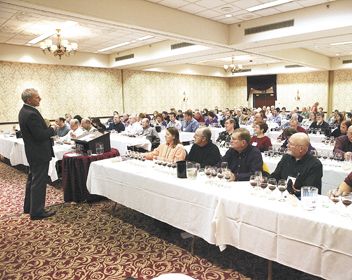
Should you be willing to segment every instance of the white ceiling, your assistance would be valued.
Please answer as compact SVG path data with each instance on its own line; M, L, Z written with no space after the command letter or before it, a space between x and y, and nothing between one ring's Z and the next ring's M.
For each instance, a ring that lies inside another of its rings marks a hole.
M332 46L332 43L352 41L352 23L345 28L319 30L312 28L312 33L292 35L289 39L284 37L266 39L261 42L244 40L227 44L220 44L216 42L207 42L203 38L195 36L186 40L182 30L177 30L175 26L165 27L165 22L160 22L160 30L146 26L126 24L127 20L117 18L112 21L102 17L82 15L74 11L62 10L55 8L54 1L41 1L27 0L21 1L0 0L0 43L27 46L29 41L46 32L61 28L63 37L71 42L78 42L79 52L96 53L101 49L127 42L129 44L99 53L118 55L126 54L129 50L145 52L146 46L154 46L168 41L173 42L188 41L210 47L207 51L180 56L168 59L155 59L126 67L140 69L182 64L188 64L223 68L224 63L230 63L232 57L247 55L246 60L234 61L248 68L257 65L265 65L281 63L290 64L312 65L310 61L304 61L303 55L316 54L316 59L323 58L343 57L352 55L352 44ZM338 2L346 3L351 0L297 0L271 8L249 13L245 8L272 1L270 0L127 0L117 0L117 2L126 3L126 9L133 6L154 9L168 14L172 10L180 19L198 24L199 17L206 18L215 28L222 28L224 24L229 28L235 30L243 25L250 26L253 21L262 24L274 17L290 18L285 15L304 15L306 10L321 7L316 5L325 5L327 9L332 5ZM144 10L131 11L131 15L143 18ZM48 7L37 5L37 1L45 3ZM148 35L154 36L145 40L139 40ZM314 23L315 14L313 13L310 20ZM199 33L203 33L201 24ZM283 49L289 51L282 54ZM231 13L231 17L224 16Z

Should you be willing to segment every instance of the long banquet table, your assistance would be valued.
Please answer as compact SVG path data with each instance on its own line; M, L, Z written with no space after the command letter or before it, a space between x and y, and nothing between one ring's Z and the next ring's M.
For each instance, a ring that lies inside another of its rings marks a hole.
M2 134L0 137L0 154L9 160L11 165L13 166L21 164L27 166L29 166L26 156L24 147L24 143L22 138L17 139L14 135ZM67 152L72 151L71 145L61 144L55 144L53 147L55 157L50 161L49 166L48 174L52 181L58 180L58 176L56 168L56 162L63 159L63 155Z
M152 162L120 161L116 159L109 159L92 163L89 172L87 180L87 187L90 193L106 196L114 201L205 239L209 243L221 246L230 245L263 257L327 279L352 279L352 271L348 265L352 260L352 245L350 238L352 231L352 206L349 210L349 218L333 213L333 204L325 197L320 197L317 208L313 211L303 210L299 201L291 197L285 202L280 202L257 195L253 195L248 182L227 182L221 187L210 184L204 176L195 180L185 179L179 179L154 167Z

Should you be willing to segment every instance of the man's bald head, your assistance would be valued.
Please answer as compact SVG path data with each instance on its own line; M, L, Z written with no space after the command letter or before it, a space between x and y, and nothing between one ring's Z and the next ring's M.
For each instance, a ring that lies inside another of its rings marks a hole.
M298 133L293 134L290 139L295 142L295 143L299 145L308 147L310 143L310 140L307 134L302 132L298 132Z

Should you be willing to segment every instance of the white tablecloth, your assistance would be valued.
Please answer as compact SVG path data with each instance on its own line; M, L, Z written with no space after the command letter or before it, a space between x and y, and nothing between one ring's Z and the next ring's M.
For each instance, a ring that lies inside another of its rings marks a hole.
M329 144L320 143L316 142L311 142L312 146L316 149L318 153L326 152L330 152L329 153L333 151L334 146ZM280 148L283 143L283 141L279 141L271 139L272 146L275 148Z
M198 236L213 244L222 245L231 245L263 257L327 279L352 279L352 270L347 266L352 260L352 243L350 239L352 232L351 218L332 213L333 204L325 197L321 197L316 210L308 211L302 209L299 201L292 197L285 202L280 202L263 197L250 195L251 191L248 182L225 183L223 188L206 183L207 178L193 180L176 178L151 167L152 162L138 162L138 166L132 161L124 162L116 162L116 158L101 161L93 162L90 167L87 182L87 188L91 193L105 196L117 202L193 234ZM352 215L352 206L348 213Z
M151 150L151 142L144 137L145 136L130 137L126 135L115 133L110 133L110 143L112 148L115 148L119 151L120 155L125 155L127 152L127 147L130 146L134 146L142 148L149 151Z
M321 134L308 134L310 141L313 146L316 144L314 143L323 143L321 142L325 139L325 135ZM270 141L276 141L278 137L282 134L282 131L269 131L265 134L272 140Z
M209 226L214 215L215 208L218 202L216 194L217 190L203 185L196 181L191 184L188 180L175 178L162 172L158 171L151 167L154 163L147 161L141 166L137 166L128 162L113 162L116 160L104 160L97 162L93 162L90 166L87 182L87 188L91 194L99 194L109 198L114 201L148 215L159 220L198 236L210 243L215 244L213 229Z
M29 166L26 156L24 147L24 143L22 138L17 139L16 137L10 137L7 135L0 135L0 154L9 159L12 166L21 164L27 166ZM53 148L55 157L50 161L49 166L48 174L52 181L58 180L58 176L56 168L56 161L62 160L64 153L72 151L71 145L65 145L55 144Z

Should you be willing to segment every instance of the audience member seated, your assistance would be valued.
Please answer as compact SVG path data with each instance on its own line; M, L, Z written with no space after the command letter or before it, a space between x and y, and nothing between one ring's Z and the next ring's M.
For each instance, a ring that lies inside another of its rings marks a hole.
M72 139L75 139L80 136L84 133L83 129L80 127L79 122L77 119L71 119L70 124L70 130L65 136L60 138L60 140L66 143L70 143Z
M120 132L125 130L125 126L124 125L121 121L119 114L115 114L113 118L113 120L109 125L107 128L107 130L111 131L113 130L119 133L120 133Z
M223 162L228 162L228 166L231 172L231 181L245 181L249 180L250 176L257 171L262 171L263 163L262 156L260 150L256 147L250 145L250 134L248 130L243 128L240 128L235 130L231 137L232 137L230 145L231 145L230 149L225 154L222 159Z
M292 118L289 122L289 127L293 128L294 129L298 132L300 132L307 133L305 129L299 125L299 124L298 120L293 118L293 120Z
M271 117L267 119L271 122L276 123L280 128L281 124L281 117L279 113L280 112L280 108L276 108L271 109Z
M221 160L221 155L219 149L211 140L211 132L209 128L203 128L205 127L197 129L194 135L194 144L191 149L188 156L186 160L195 162L200 163L201 167L205 167L207 165L214 166L218 164Z
M309 117L309 111L308 113L307 107L302 107L302 110L300 114L301 114L301 115L304 119L308 119Z
M137 117L135 116L130 116L129 119L129 125L125 127L125 132L130 135L140 135L142 133L143 129L141 125L137 120Z
M282 145L281 144L281 148L286 149L288 144L290 137L294 134L298 132L294 129L290 127L284 130L282 134L283 136L282 140L284 141ZM314 150L316 150L311 144L310 142L309 144L308 151L309 153Z
M267 151L272 145L270 138L267 136L265 134L268 129L268 125L266 123L262 122L255 125L254 126L254 130L255 136L252 137L250 141L250 143L251 145L256 147L262 152Z
M333 150L335 153L339 153L343 155L344 157L345 158L352 155L352 126L350 126L347 131L347 135L343 135L337 138L336 139L335 145Z
M154 120L154 126L158 126L163 127L165 128L167 125L167 123L163 118L162 114L158 113L160 114L157 114Z
M349 173L349 174L341 184L339 185L338 192L337 194L340 195L345 193L347 194L352 192L352 172Z
M302 124L301 122L302 127L307 128L309 128L312 123L316 121L316 114L312 112L310 113L309 114L309 118L307 119L303 119Z
M168 124L167 123L167 128L172 127L176 128L177 130L181 130L182 126L181 122L176 119L176 113L172 112L170 113L169 114L170 120Z
M203 116L198 109L196 111L195 109L194 115L194 119L199 123L205 123L205 120Z
M106 127L109 127L110 124L113 123L113 119L115 115L119 115L120 114L116 111L113 111L113 113L112 117L109 118L106 123Z
M178 110L177 113L176 117L178 121L179 120L181 123L184 119L184 115L182 111L183 110Z
M165 111L162 112L162 116L163 120L167 123L165 124L168 124L170 120L169 114Z
M330 128L328 123L324 121L324 114L322 113L317 113L316 116L316 121L311 124L309 128L310 131L315 130L315 131L319 131L326 136L330 136Z
M72 119L72 115L68 113L66 113L65 116L65 118L67 125L70 125L70 120Z
M199 124L193 117L193 115L192 110L187 110L184 114L184 119L182 129L185 132L194 132L198 129L199 125Z
M83 118L81 121L81 126L84 130L84 132L93 133L97 131L97 130L91 123L90 119L86 118Z
M165 138L165 143L160 144L157 148L150 152L144 154L146 159L151 160L155 157L161 157L163 160L175 162L183 160L186 158L186 152L183 146L180 142L179 137L179 133L177 129L173 127L170 127L166 129Z
M205 125L208 126L217 126L218 124L218 119L214 112L210 111L208 113L208 117L205 121Z
M70 130L70 128L68 124L66 122L65 118L61 117L55 120L56 127L55 125L55 131L57 136L62 137L66 135Z
M351 121L349 120L346 120L342 121L339 127L338 126L335 130L334 129L330 135L331 136L335 137L336 138L343 135L346 135L348 129L351 125Z
M99 118L91 118L91 122L92 124L99 132L104 133L105 129L106 131L106 126L103 124L101 122Z
M234 119L230 118L225 121L225 131L222 131L219 135L216 141L222 145L226 144L227 143L229 144L231 140L231 136L232 134L235 130L236 121Z
M79 115L75 115L73 118L73 119L77 119L79 122L80 125L81 123L82 117Z
M143 129L141 135L145 136L147 140L149 140L150 141L152 145L152 149L153 149L157 148L160 144L160 138L157 131L156 131L155 127L151 127L150 124L150 122L148 118L144 118L142 121L142 127Z
M288 143L288 154L283 155L274 172L269 176L271 177L277 179L275 180L283 179L287 180L289 176L293 183L293 188L296 195L300 196L300 188L303 186L313 186L318 188L319 193L321 193L321 190L323 170L321 162L317 158L310 154L308 150L310 142L308 135L304 133L295 133L289 138Z

